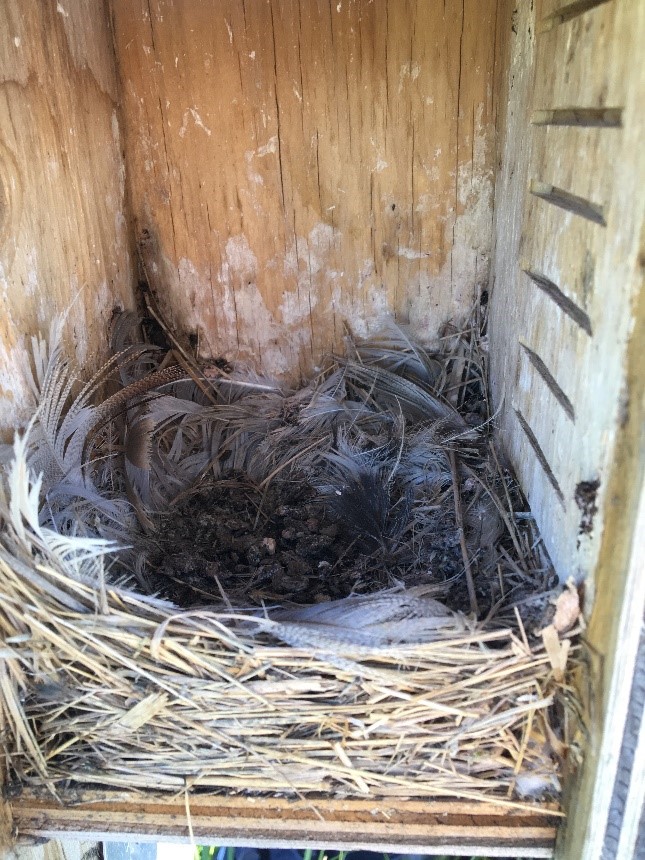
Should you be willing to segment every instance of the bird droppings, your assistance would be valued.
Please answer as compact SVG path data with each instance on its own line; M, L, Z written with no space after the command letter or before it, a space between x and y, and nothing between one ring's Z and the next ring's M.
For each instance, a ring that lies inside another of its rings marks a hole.
M370 593L391 585L394 578L409 585L440 584L450 579L461 564L458 536L453 522L446 521L424 548L406 542L384 554L380 546L375 548L353 524L335 515L318 493L306 484L277 480L265 494L241 475L196 491L159 518L159 554L151 557L151 582L181 606L221 599L220 587L234 603L288 602L313 603L342 598L354 593Z
M582 481L577 484L574 495L575 502L581 512L581 516L578 531L578 535L590 535L593 531L595 515L598 513L597 498L600 485L600 480L597 478L592 480Z

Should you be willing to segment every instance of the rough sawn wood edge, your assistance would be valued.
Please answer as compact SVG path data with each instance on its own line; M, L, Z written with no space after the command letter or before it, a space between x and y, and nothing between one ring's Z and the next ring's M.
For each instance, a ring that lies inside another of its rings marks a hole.
M241 844L258 847L321 847L338 850L368 850L404 853L453 853L461 855L485 854L489 856L552 857L559 811L555 805L536 806L534 812L510 810L493 804L452 801L407 802L346 800L291 801L277 798L192 797L187 808L185 798L150 797L125 792L115 793L88 791L76 794L77 802L64 808L51 799L43 800L25 793L14 807L14 827L19 839L50 837L84 840L190 841L191 835L196 843L237 846Z

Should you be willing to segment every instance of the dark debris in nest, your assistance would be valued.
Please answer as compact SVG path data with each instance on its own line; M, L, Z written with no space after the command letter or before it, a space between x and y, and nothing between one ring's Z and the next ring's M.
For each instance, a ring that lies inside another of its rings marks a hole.
M423 348L388 317L370 338L346 337L346 355L330 357L314 379L296 390L224 361L200 363L167 325L156 306L151 309L167 345L146 343L140 322L130 311L115 315L112 334L114 357L74 398L66 363L57 354L37 357L36 375L42 388L38 421L30 435L29 468L43 475L41 520L56 531L110 539L124 547L113 564L113 576L128 576L144 593L169 599L184 608L206 605L258 606L288 603L306 604L377 592L392 586L427 586L451 609L503 624L513 621L516 606L530 629L539 625L556 578L526 505L510 472L501 465L492 440L495 421L487 396L486 305L478 304L464 329L447 327L434 350Z
M501 466L491 441L494 422L488 402L485 309L477 307L465 330L446 329L437 350L425 350L390 320L370 339L347 337L347 356L330 360L316 379L296 392L221 362L204 368L187 353L172 351L184 373L182 379L134 395L120 421L125 442L124 477L145 533L137 539L139 578L144 587L185 607L230 601L235 605L314 603L378 591L396 584L432 586L450 608L507 622L516 604L529 628L540 624L555 577L523 498L509 471ZM135 320L124 314L115 325L115 350L122 355L134 349L134 359L120 365L123 383L149 378L168 360L168 352L139 344Z
M145 343L135 315L121 314L114 320L114 358L77 393L61 351L61 323L34 345L34 388L39 394L39 409L25 436L17 435L6 477L0 484L0 618L12 656L4 662L2 718L7 729L6 756L17 782L54 791L72 783L149 791L272 792L290 796L461 797L523 806L523 799L557 795L559 767L568 750L574 721L557 710L579 611L575 588L561 594L548 633L532 636L542 624L556 578L512 475L499 462L490 438L495 419L487 402L485 320L478 306L467 329L446 332L436 351L424 350L389 320L367 341L348 336L346 356L331 359L315 379L296 391L224 362L202 366L170 331L168 348Z
M368 593L390 586L395 578L409 586L436 583L448 578L461 563L458 539L450 526L420 548L404 541L384 550L325 505L313 488L301 482L276 481L265 494L241 479L223 481L192 493L159 519L159 554L151 554L150 565L158 578L159 588L180 605L221 599L221 588L234 603L286 602L311 603L343 598L353 593Z

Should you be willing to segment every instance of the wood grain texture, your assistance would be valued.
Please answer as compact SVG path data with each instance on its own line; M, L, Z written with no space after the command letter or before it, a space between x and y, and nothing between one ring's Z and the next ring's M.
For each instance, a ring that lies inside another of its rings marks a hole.
M599 552L608 479L625 409L625 357L633 320L632 306L641 283L638 260L643 208L639 188L643 180L642 156L635 142L644 125L637 104L643 93L643 71L632 62L642 31L642 6L632 0L599 4L541 32L539 24L554 9L521 10L512 63L509 119L496 199L497 227L494 298L492 304L491 344L493 387L498 402L506 391L502 435L561 578L588 576L589 606L593 600L593 575ZM530 123L535 112L567 108L619 109L620 126L608 127ZM590 529L586 526L580 487L600 481ZM602 210L605 225L578 211L567 211L567 193ZM518 418L518 411L529 426L556 483L550 480ZM569 312L545 288L553 284L570 304ZM526 190L544 187L548 193L536 195Z
M645 351L645 234L641 229L639 260L641 287L632 308L633 326L625 359L624 390L628 393L608 479L604 528L596 572L596 597L586 636L591 645L590 676L585 683L597 694L593 704L591 731L584 767L571 789L571 806L577 810L560 834L559 856L564 859L573 856L588 860L601 856L628 709L640 637L645 615L645 366L643 360ZM621 847L636 837L637 822L628 819L629 804L621 828L618 858L637 856ZM643 751L641 727L641 744L633 766L628 804L632 799L631 790L642 795ZM632 141L639 146L636 135Z
M343 850L364 850L429 853L456 851L490 856L551 857L557 819L546 807L524 812L511 811L492 804L443 801L422 803L409 801L397 807L368 801L345 801L318 799L314 801L289 801L278 798L210 798L195 796L190 799L190 824L196 841L221 845L251 845L259 847L310 847ZM123 794L112 797L96 792L84 792L76 804L63 809L52 802L25 796L16 811L16 826L26 836L65 833L67 838L107 838L128 840L134 833L138 841L189 841L189 829L184 798L146 797Z
M117 85L107 12L100 2L89 17L84 0L45 1L7 0L0 5L0 433L7 437L33 410L24 371L29 361L29 336L40 330L46 332L53 315L71 308L68 320L69 346L81 364L93 365L105 350L107 325L114 303L130 300L132 275L124 207L125 182L120 125L117 112Z
M292 378L308 374L326 351L340 347L346 321L361 334L388 310L429 340L446 319L464 317L477 286L488 283L496 103L494 87L496 0L444 4L419 0L342 0L275 0L178 3L165 0L112 0L116 50L122 83L127 130L127 164L137 229L153 250L149 273L165 310L179 328L199 334L201 353L244 359L270 372Z
M13 838L13 830L12 813L10 804L3 798L0 802L0 857L4 857L9 853L12 846ZM5 774L3 768L0 772L0 785L4 785Z
M361 332L387 308L429 338L442 320L465 312L476 285L488 281L492 162L499 164L491 321L491 364L502 437L561 575L587 576L593 717L589 750L558 850L563 857L596 858L603 838L645 594L643 531L645 301L642 290L645 249L642 134L645 73L633 60L645 38L645 8L635 0L577 4L559 21L555 1L532 12L530 4L492 3L375 2L173 2L112 0L111 6L127 128L128 181L139 234L144 231L160 301L178 326L200 334L202 353L242 358L287 377L307 373L327 348L340 345L344 319ZM5 3L0 12L0 421L9 429L30 410L24 373L29 335L75 299L69 320L79 360L91 362L100 352L113 302L131 302L122 142L107 16L87 16L82 1ZM322 823L309 806L264 800L260 816L250 800L217 798L217 805L190 800L195 834L233 844L243 835L256 845L309 844L409 851L457 848L497 856L550 856L555 827L542 810L524 818L471 804L403 804L395 810L325 800ZM66 810L27 796L14 805L14 819L24 834L132 834L187 839L184 801L157 800L137 810L132 796L115 800L93 795ZM528 192L532 182L562 190L602 208L605 227ZM509 40L510 87L503 144L495 148L496 87L492 73ZM576 488L600 480L592 528L586 532ZM517 415L527 424L562 496L553 487ZM579 124L579 116L598 117L608 110L612 127ZM562 292L560 304L538 279Z
M644 130L645 70L635 59L645 39L645 7L635 1L571 4L568 13L541 23L565 4L541 4L534 18L527 4L516 17L503 154L496 195L497 220L491 324L491 362L496 403L505 400L500 432L561 577L585 578L589 675L580 680L588 702L589 733L582 770L567 786L569 816L559 835L557 856L589 859L601 857L645 604L643 505L645 468L645 292L645 204L641 190L645 176ZM533 180L550 184L603 207L605 227L528 192ZM605 127L530 123L536 112L577 110L600 112L609 108L621 120ZM522 344L538 356L572 406L573 419L527 354ZM529 426L562 495L562 503L526 434L518 433L518 411Z

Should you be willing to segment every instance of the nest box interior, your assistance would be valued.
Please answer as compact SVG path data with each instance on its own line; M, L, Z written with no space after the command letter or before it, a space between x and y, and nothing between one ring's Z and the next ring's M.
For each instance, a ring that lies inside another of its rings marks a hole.
M629 0L546 0L515 5L504 0L441 3L427 0L288 0L173 2L169 0L105 0L89 12L82 0L47 2L5 0L0 15L0 420L6 438L27 421L33 406L26 376L31 335L46 330L56 313L68 313L68 349L82 367L93 369L107 356L109 323L115 308L141 308L141 288L150 290L166 316L203 358L237 360L292 383L310 377L327 353L340 350L347 327L359 336L372 332L386 313L432 345L446 322L464 323L475 301L488 301L491 384L500 443L513 466L561 580L585 581L590 643L602 657L592 668L598 682L594 754L579 787L579 813L566 838L588 846L602 837L602 824L589 825L592 808L607 805L614 779L596 779L600 750L619 749L602 727L606 719L625 722L630 691L618 696L615 667L634 665L644 588L635 575L642 479L643 336L643 119L645 86L636 56L645 39L643 6Z

